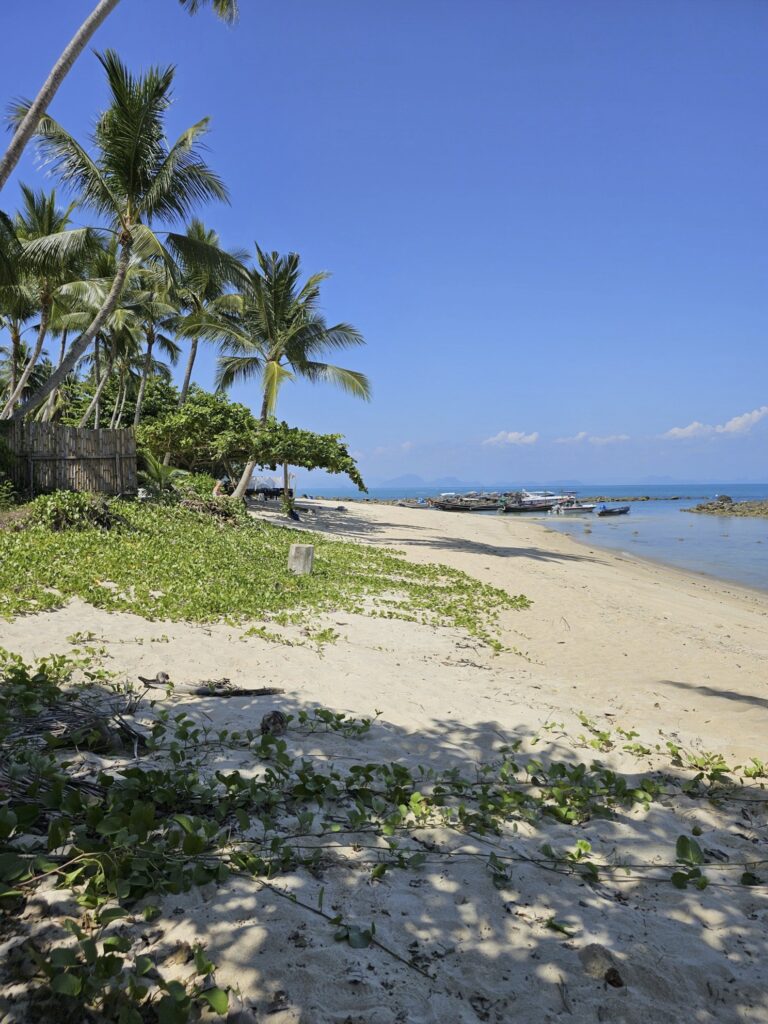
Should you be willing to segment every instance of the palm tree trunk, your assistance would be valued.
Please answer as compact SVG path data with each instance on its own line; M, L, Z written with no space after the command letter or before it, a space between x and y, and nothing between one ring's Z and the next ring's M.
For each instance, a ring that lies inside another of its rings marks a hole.
M118 417L124 386L121 378L118 388L118 392L115 399L115 403L112 415L110 420L109 429L114 430Z
M122 420L123 414L124 409L126 401L128 388L126 383L123 389L122 397L120 403L119 411L116 422L115 427L120 428Z
M152 351L154 343L154 329L152 325L149 325L147 331L147 345L142 373L137 399L133 423L134 427L139 425L141 417L141 413L147 381L151 367L152 355Z
M179 398L179 407L181 407L186 401L191 381L192 370L195 362L199 340L195 338L191 340L189 356L186 367L185 374Z
M17 373L20 361L21 353L21 333L16 325L10 328L11 338L11 346L10 389L9 394L13 394L15 390L17 382Z
M55 388L51 393L46 404L42 419L43 422L48 422L52 419L55 409L57 393ZM59 358L57 366L60 366L63 361L66 349L68 333L68 329L64 328L62 332Z
M245 493L257 463L255 460L249 460L246 464L244 471L232 496L234 498L245 498ZM265 426L267 422L269 411L269 403L266 391L263 398L260 420L260 425Z
M101 307L89 327L70 347L69 351L62 362L43 387L15 412L12 419L20 419L33 412L46 401L51 392L58 388L90 346L117 304L128 274L132 242L128 236L121 244L121 250L116 273L112 286Z
M101 378L100 348L99 343L99 337L95 339L94 354L94 379L98 389ZM95 396L94 428L98 429L100 425L99 421L100 415L100 403L99 396L97 393Z
M86 411L82 417L78 425L81 428L85 426L92 413L96 412L95 425L97 429L99 425L98 416L98 406L103 389L112 371L113 361L111 357L107 362L107 366L103 375L99 382L95 393Z
M36 344L16 385L0 415L0 419L6 419L11 417L14 406L22 394L28 379L41 353L47 332L50 316L50 302L43 302Z
M95 8L82 24L55 64L44 84L13 136L10 144L0 163L0 191L3 188L36 130L39 120L45 113L66 75L97 29L116 6L120 0L100 0Z

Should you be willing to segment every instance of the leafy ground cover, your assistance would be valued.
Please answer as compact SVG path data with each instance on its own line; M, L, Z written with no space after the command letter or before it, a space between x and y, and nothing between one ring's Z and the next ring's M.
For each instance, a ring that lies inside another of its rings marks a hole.
M237 621L342 610L463 628L494 646L501 646L496 630L500 611L528 607L525 596L513 596L445 566L411 564L395 552L332 540L314 534L284 530L243 516L226 525L208 513L173 505L110 501L113 526L108 531L83 518L74 528L60 529L60 517L51 514L52 498L34 501L26 529L0 531L0 616L8 617L57 607L74 596L105 609L130 611L148 618L204 622L225 619ZM295 542L315 545L315 568L312 575L296 577L287 570L288 549Z
M760 806L765 765L731 766L714 753L693 755L668 743L655 770L621 774L575 749L605 751L636 735L604 728L582 715L585 736L569 738L570 756L530 756L517 742L501 747L491 761L440 768L364 759L344 757L345 766L292 753L297 734L322 733L362 741L378 726L375 717L357 720L321 707L287 716L288 739L259 731L219 729L175 706L171 692L155 706L146 707L146 693L72 684L77 663L58 655L28 666L19 657L0 651L0 912L22 938L25 907L42 884L54 883L74 896L77 908L53 941L28 938L12 948L4 973L21 972L23 997L32 1013L23 1019L172 1024L195 1019L203 1007L226 1013L231 993L215 984L214 966L199 945L186 958L195 970L183 983L173 976L172 963L144 952L146 924L159 917L162 898L198 887L217 888L236 875L281 893L274 880L295 871L319 874L330 867L375 882L402 871L418 879L421 868L438 863L446 870L468 858L480 859L501 900L510 898L522 864L586 887L627 882L701 893L708 888L757 890L765 886L765 861L747 840L742 845L748 856L716 857L716 831L693 826L688 834L671 835L666 857L648 856L635 846L594 848L583 827L592 821L645 815L680 800L688 808L739 807ZM357 949L375 946L428 980L432 973L415 955L408 959L377 936L375 919L366 927L346 919L343 906L324 907L322 887L316 904L298 903L333 929L334 939ZM569 937L574 926L552 915L545 927ZM484 851L465 846L468 837L493 838ZM553 841L541 842L546 821L556 825ZM613 967L605 983L625 985ZM645 761L650 747L633 748L629 752Z

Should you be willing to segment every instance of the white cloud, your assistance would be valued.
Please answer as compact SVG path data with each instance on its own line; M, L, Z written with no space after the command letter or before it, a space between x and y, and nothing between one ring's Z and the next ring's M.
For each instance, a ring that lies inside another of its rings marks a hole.
M564 437L555 439L555 443L560 444L570 444L579 443L587 439L588 435L586 431L579 431L575 436Z
M730 435L747 433L759 422L768 416L768 404L751 411L734 417L724 424L718 425L707 425L697 420L684 427L674 427L662 435L663 438L676 440L720 434Z
M404 441L400 446L401 450L405 452L410 451L414 447L414 443L411 441Z
M630 440L630 436L626 434L617 434L619 435L597 436L589 436L589 443L596 445L606 445L626 442Z
M539 438L539 432L533 432L528 434L518 431L507 432L501 431L493 437L485 439L482 443L484 445L503 445L507 444L516 445L530 445L536 443Z
M716 426L714 430L718 433L743 433L747 432L755 425L768 415L768 405L763 406L747 413L734 417L721 426Z

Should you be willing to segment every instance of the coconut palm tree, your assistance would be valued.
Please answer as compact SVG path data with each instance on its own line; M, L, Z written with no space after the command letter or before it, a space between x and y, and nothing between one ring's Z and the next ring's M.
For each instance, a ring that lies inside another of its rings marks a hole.
M226 341L225 354L219 359L217 386L224 390L237 381L259 380L261 401L260 421L263 426L274 413L280 388L283 383L298 376L313 382L329 382L364 400L370 399L370 383L364 374L321 361L318 357L329 349L342 349L365 344L362 335L348 323L339 323L329 327L319 309L320 285L329 275L326 271L312 275L301 285L300 257L296 254L265 253L257 246L257 264L251 271L243 294L244 308L238 335ZM256 463L249 460L235 492L236 497L243 497Z
M247 257L244 252L222 253L222 262L217 265L208 258L199 259L198 245L220 251L220 239L215 231L208 228L196 217L188 225L186 237L192 245L180 256L181 272L176 291L183 311L172 326L176 335L191 342L179 399L179 406L183 405L187 397L200 340L213 341L236 340L238 336L237 326L234 318L243 311L243 299L238 293L227 291L227 286L246 282L248 276L244 263Z
M28 107L15 131L11 142L0 163L0 191L2 189L36 130L40 120L45 113L68 72L101 24L117 6L120 0L101 0L81 25L57 61L34 101ZM238 17L238 0L179 0L180 4L191 14L195 14L204 6L211 6L217 15L228 23L233 23Z
M98 57L105 70L111 95L110 105L97 121L93 135L93 156L62 127L46 115L38 125L39 147L63 182L79 193L80 203L107 218L118 242L117 270L109 290L91 324L73 344L47 384L13 415L17 418L29 414L46 400L50 392L67 376L91 344L118 303L127 278L132 257L165 263L173 274L176 241L186 252L185 237L168 232L164 245L152 227L154 221L185 218L198 203L210 199L228 200L223 181L206 165L201 156L201 140L209 124L205 118L185 131L172 146L167 145L164 120L170 102L174 68L153 68L139 77L133 76L112 50ZM82 228L38 240L25 251L43 267L62 258L62 252L83 246ZM206 248L215 264L220 255Z
M14 228L21 245L19 280L17 284L7 286L3 290L6 294L15 292L22 301L25 295L32 295L39 321L37 328L37 339L14 390L9 396L0 414L0 419L10 416L42 351L48 333L55 316L61 288L82 274L82 263L89 248L96 244L94 233L79 236L77 250L62 247L59 260L35 271L34 262L25 257L36 241L66 233L75 203L63 209L57 205L55 190L48 193L36 191L22 184L22 208L15 217Z

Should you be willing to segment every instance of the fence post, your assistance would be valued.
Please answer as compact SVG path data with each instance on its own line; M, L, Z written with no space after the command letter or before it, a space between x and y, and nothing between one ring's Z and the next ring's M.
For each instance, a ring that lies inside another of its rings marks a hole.
M314 557L314 545L295 544L290 546L288 565L289 570L299 575L310 574L312 573Z

